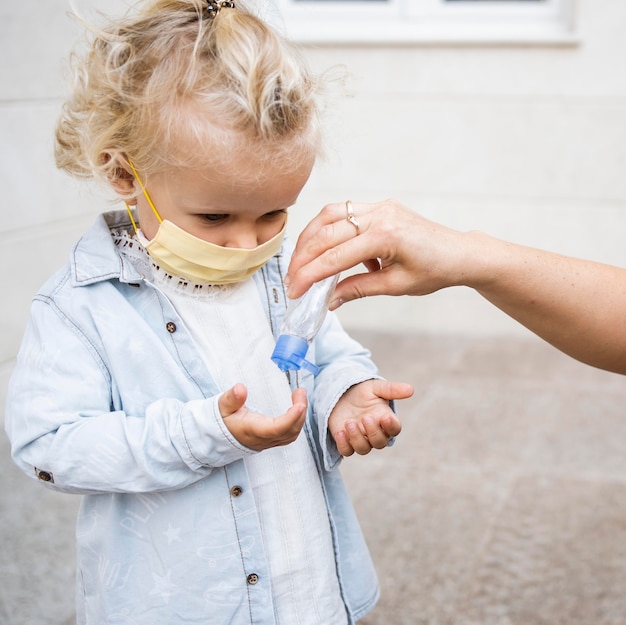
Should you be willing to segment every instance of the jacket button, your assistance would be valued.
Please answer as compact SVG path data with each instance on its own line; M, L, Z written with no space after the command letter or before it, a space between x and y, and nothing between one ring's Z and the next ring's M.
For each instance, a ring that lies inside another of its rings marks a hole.
M248 584L252 585L256 584L259 580L259 579L258 575L253 573L247 576L247 580Z
M170 321L166 324L166 328L169 333L173 333L176 332L176 325L175 323Z
M38 479L42 481L47 482L54 483L53 475L49 472L44 470L40 470L36 468L35 467L35 472Z
M239 497L243 492L243 490L241 486L233 486L230 491L231 496L235 497Z

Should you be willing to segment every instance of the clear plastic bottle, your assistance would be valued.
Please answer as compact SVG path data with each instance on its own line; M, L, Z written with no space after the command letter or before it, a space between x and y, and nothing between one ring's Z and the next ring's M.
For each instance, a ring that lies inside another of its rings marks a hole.
M288 305L277 342L271 358L282 371L306 369L316 374L320 368L305 359L309 346L317 334L325 318L332 295L339 278L338 274L313 284L308 291L299 298L291 301Z

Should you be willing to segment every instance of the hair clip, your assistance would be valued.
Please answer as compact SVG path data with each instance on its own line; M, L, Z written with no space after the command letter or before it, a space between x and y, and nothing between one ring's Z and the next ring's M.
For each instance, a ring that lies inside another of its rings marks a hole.
M235 2L231 0L207 0L207 13L210 18L215 18L222 8L235 8Z

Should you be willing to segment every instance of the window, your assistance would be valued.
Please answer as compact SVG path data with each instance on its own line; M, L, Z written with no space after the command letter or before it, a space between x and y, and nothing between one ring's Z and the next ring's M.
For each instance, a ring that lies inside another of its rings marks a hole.
M555 43L575 43L573 23L573 0L274 0L284 19L288 36L302 42L329 43L393 43L428 42Z

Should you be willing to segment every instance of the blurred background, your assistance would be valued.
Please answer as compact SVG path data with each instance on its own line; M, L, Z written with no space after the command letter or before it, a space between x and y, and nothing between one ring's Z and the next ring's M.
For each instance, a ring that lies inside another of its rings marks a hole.
M377 298L350 304L339 312L345 326L372 349L384 375L415 383L418 393L400 409L407 425L393 450L347 461L345 472L381 574L383 598L367 624L531 625L535 623L626 624L626 459L625 385L622 378L576 364L542 343L468 289L457 288L423 298ZM257 10L300 43L317 72L341 64L350 77L325 110L326 157L318 163L289 220L293 236L327 203L396 198L425 216L459 229L480 229L498 237L626 267L626 71L626 2L614 0L263 0ZM0 150L3 197L0 252L6 283L0 315L0 397L2 404L32 296L41 283L67 259L72 244L100 213L115 206L105 192L56 171L53 159L53 128L68 87L67 56L82 30L68 15L70 0L0 0ZM7 478L0 516L3 545L9 545L0 563L0 620L11 625L71 623L74 499L51 494L16 473L3 442L2 468ZM124 12L131 0L75 0L74 5L88 18Z

